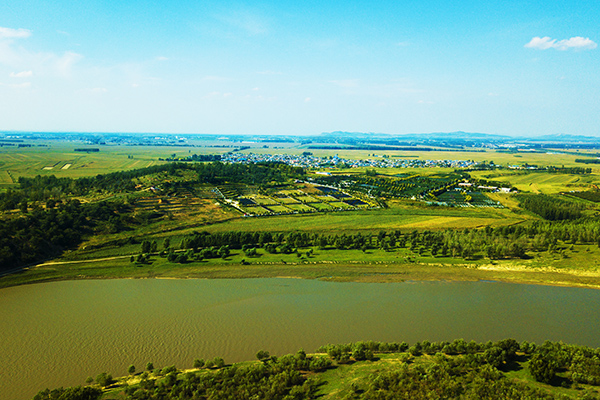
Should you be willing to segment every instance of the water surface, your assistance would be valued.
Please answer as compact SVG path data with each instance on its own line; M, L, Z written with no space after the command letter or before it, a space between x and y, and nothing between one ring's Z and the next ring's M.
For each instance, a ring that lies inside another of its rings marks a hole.
M546 340L557 340L595 347L600 347L600 290L482 282L388 283L339 283L293 279L191 280L146 280L95 280L58 282L0 289L0 356L1 360L0 389L3 398L18 400L30 398L41 389L82 384L87 377L106 371L116 376L125 374L128 366L133 363L139 371L150 360L158 367L175 364L178 368L191 367L194 359L221 356L228 362L252 359L258 350L264 349L279 355L294 352L301 348L311 351L323 344L366 340L414 342L424 340L437 341L461 338L478 341L497 340L510 337L540 343Z

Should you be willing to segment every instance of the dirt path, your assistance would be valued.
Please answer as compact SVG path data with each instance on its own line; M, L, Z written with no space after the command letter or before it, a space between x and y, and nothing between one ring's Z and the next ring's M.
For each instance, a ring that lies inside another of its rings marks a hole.
M128 255L124 256L117 256L105 258L97 259L86 260L68 261L53 261L35 265L35 267L40 267L54 265L68 264L85 263L97 262L104 261L108 261L117 259L130 258L131 256L132 255Z

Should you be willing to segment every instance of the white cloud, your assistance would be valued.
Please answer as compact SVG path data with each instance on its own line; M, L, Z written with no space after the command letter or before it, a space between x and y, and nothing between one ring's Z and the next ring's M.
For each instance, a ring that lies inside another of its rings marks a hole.
M10 28L0 27L0 39L11 38L26 38L30 36L31 36L31 31L23 28L15 29Z
M311 102L311 98L310 97L306 97L304 100L305 103L307 103Z
M108 92L109 91L105 88L101 87L96 87L98 88L94 88L90 89L90 92L96 94L100 94Z
M160 56L156 57L156 60L159 61L164 61L168 60L168 58L163 56Z
M557 41L558 40L547 37L533 37L530 42L525 45L526 48L533 48L541 50L554 49L562 51L570 49L578 49L583 50L594 49L598 46L595 42L588 38L581 37L579 36Z
M21 72L14 72L9 75L14 78L22 78L32 76L34 69L37 76L56 75L66 77L70 76L73 65L83 58L82 55L69 51L66 52L61 55L51 52L33 52L28 50L24 47L15 45L11 39L3 40L0 39L0 65L5 65Z
M23 71L16 73L10 73L10 77L17 78L23 78L30 77L34 74L33 73L30 69L29 71Z

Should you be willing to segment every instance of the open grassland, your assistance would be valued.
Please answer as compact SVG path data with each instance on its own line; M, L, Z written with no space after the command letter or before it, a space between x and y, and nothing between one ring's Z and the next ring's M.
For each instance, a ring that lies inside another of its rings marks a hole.
M27 177L33 177L37 175L54 175L58 177L65 177L76 178L151 166L164 162L158 161L159 154L156 150L152 151L147 148L141 147L107 146L83 146L79 144L50 143L45 147L17 148L4 147L0 148L0 157L2 161L0 172L9 173L16 179L20 176ZM75 152L74 148L84 148L93 147L100 148L100 151L95 153ZM170 148L161 148L160 157L164 157L169 152ZM69 163L69 167L63 168ZM2 183L7 181L3 178Z
M552 194L572 190L581 191L590 189L594 185L600 185L600 175L594 174L583 175L550 173L544 172L517 171L503 170L497 170L493 171L475 171L470 174L475 178L503 182L512 185L522 192Z
M389 202L389 209L361 210L346 212L281 216L269 218L250 218L232 219L219 224L207 226L206 230L210 232L219 232L236 230L267 231L275 232L296 230L311 232L329 232L334 234L362 232L367 233L376 233L380 230L434 229L457 228L461 229L488 226L500 226L520 223L530 217L513 213L506 209L474 208L420 207L408 206L401 202Z

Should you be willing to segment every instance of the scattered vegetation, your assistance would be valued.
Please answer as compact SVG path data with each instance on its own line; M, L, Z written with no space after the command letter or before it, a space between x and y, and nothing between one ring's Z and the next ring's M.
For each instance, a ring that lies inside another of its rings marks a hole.
M600 383L600 350L556 342L545 342L540 345L507 339L496 342L478 343L461 339L450 342L385 343L372 341L323 346L310 356L302 350L276 358L263 349L256 354L259 361L228 365L219 356L213 360L195 360L193 370L179 370L175 366L153 369L113 381L109 374L101 373L95 383L89 386L41 391L33 400L89 400L118 398L127 400L244 399L326 399L333 398L356 399L429 399L434 398L457 399L599 399L598 390Z

